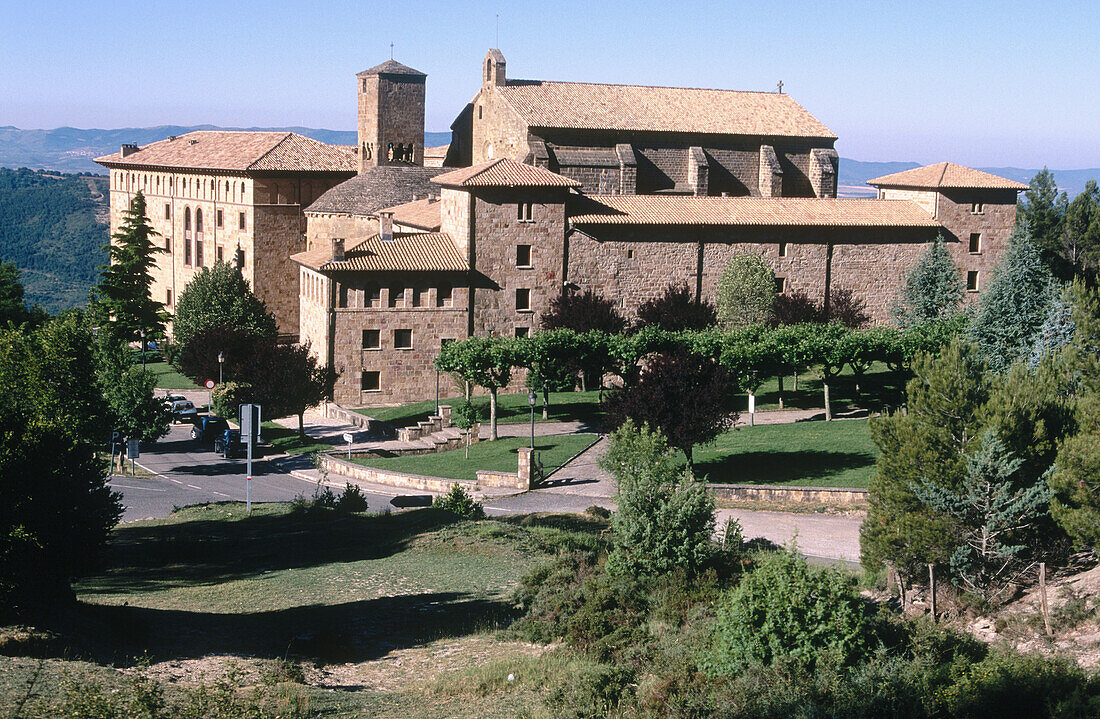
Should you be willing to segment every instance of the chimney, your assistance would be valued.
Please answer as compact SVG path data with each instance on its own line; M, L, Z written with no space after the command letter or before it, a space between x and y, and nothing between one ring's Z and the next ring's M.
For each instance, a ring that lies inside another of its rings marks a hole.
M394 238L393 235L393 212L379 212L379 230L380 240L384 242L392 242Z
M139 146L135 143L126 143L121 145L121 156L124 158L134 153L138 152Z
M345 260L345 250L344 248L345 242L344 238L332 238L331 242L332 252L331 260L335 262L341 262Z

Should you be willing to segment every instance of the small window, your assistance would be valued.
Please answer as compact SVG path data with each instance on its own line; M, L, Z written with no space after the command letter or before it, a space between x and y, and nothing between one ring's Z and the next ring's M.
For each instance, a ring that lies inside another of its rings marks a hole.
M362 349L367 350L375 350L380 349L380 330L376 329L364 329L362 332Z
M980 202L973 202L971 210L972 214L984 214L984 203Z
M172 248L171 241L171 237L167 236L165 238L165 251L171 254Z
M515 338L525 338L529 336L529 327L520 327L516 326L515 329Z
M533 222L533 203L519 203L517 206L517 219L521 222Z
M531 245L522 244L517 246L516 253L516 267L531 267Z
M173 303L172 290L167 288L166 293L166 306L171 307Z
M216 213L216 224L218 228L223 228L223 211L219 208Z
M478 109L478 120L483 119L483 106L479 106Z
M776 294L781 294L785 291L786 287L786 278L782 277L775 277L775 290Z
M972 254L981 254L981 233L971 233L969 240L969 252Z
M361 387L362 391L380 391L380 371L363 371L361 374Z
M165 203L164 208L164 219L169 220L171 219L171 206L169 203Z
M381 292L380 285L375 282L369 282L366 287L365 295L367 307L381 307Z
M223 262L223 250L222 246L216 246L216 262Z
M787 257L788 253L788 246L786 242L781 242L778 246L778 256L782 258Z
M185 238L184 264L190 266L192 263L192 242L190 238Z
M627 259L633 259L635 255L635 251L631 249L632 250L627 250L626 255Z
M394 347L397 349L412 349L412 329L394 329Z
M530 311L531 307L530 297L531 293L531 289L517 289L515 295L515 305L517 311Z
M979 292L979 271L967 271L966 286L968 292Z
M453 293L452 286L448 283L442 283L437 290L437 307L451 307L453 304Z
M403 307L405 302L405 286L391 286L389 293L389 307Z
M239 230L245 230L246 226L245 213L240 211L239 216ZM243 188L242 191L243 193Z
M349 287L345 284L342 283L338 285L337 296L337 308L345 308L349 307Z

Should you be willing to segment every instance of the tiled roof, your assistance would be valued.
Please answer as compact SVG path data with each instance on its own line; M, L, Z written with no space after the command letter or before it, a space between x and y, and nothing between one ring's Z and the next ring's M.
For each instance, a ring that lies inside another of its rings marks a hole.
M337 185L324 193L307 208L306 212L344 213L365 216L371 215L382 209L433 195L438 197L439 187L430 183L430 179L446 171L442 168L429 168L417 166L394 165L373 167Z
M196 131L181 136L152 143L124 157L118 153L96 158L96 162L108 166L140 166L178 168L211 169L237 171L310 171L353 172L358 168L354 147L327 144L292 132L250 131Z
M324 246L293 255L292 260L311 269L326 272L353 271L365 272L388 271L394 272L423 271L463 272L469 269L468 261L459 251L451 237L444 232L395 234L393 240L384 242L375 234L344 253L345 260L338 262L331 261L331 246Z
M800 198L711 197L633 195L625 196L576 197L570 208L570 219L573 224L688 225L859 227L939 227L938 223L916 204L907 200Z
M867 184L875 186L883 185L897 187L931 188L986 189L1004 189L1027 190L1028 185L989 173L948 162L939 163L891 174L868 180Z
M602 130L702 133L786 137L806 137L835 139L836 135L788 95L779 93L662 87L514 80L509 80L505 86L497 89L528 125L533 127Z
M426 77L426 74L391 59L383 63L358 73L356 77L363 77L383 74L398 75L408 75L413 76Z
M475 187L501 186L508 187L524 186L535 187L580 187L581 183L536 166L529 165L506 158L499 158L485 163L445 173L433 178L433 182L448 186Z
M434 231L439 230L441 223L441 204L438 200L434 201L426 198L379 210L393 213L393 222L403 225L409 226L428 231Z

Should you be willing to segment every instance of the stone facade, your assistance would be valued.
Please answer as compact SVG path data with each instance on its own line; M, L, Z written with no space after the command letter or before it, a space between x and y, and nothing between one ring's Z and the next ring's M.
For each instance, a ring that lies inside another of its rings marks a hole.
M425 74L391 61L357 75L358 110L357 115L359 166L361 172L370 167L391 164L424 165Z

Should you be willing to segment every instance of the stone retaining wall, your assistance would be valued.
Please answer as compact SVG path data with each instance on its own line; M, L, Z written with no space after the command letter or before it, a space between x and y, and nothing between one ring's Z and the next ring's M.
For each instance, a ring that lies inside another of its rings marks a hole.
M762 485L738 485L708 484L707 489L716 498L738 500L791 502L813 504L840 504L863 505L867 503L867 489L854 488L800 487L785 486L781 487Z
M339 458L333 453L317 455L318 470L355 481L437 493L446 493L455 482L469 491L484 487L496 487L528 491L531 487L530 448L520 448L517 464L517 472L513 473L478 470L476 481L450 479L417 475L369 467ZM376 456L369 452L352 452L352 457Z

